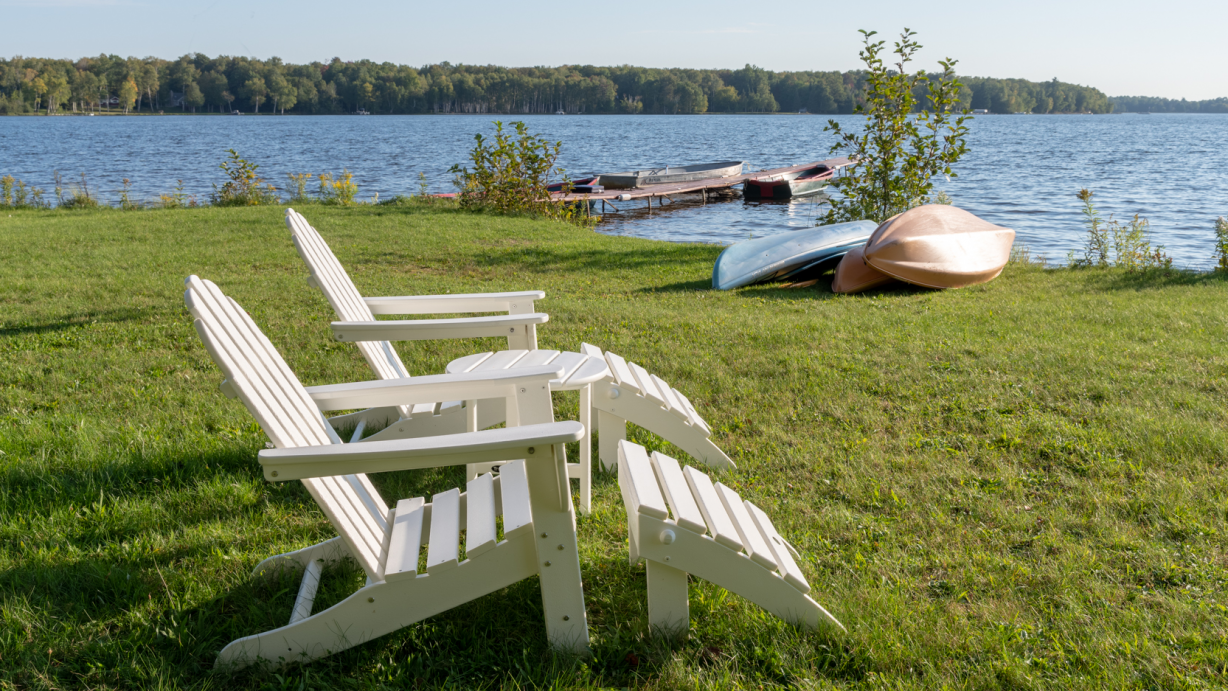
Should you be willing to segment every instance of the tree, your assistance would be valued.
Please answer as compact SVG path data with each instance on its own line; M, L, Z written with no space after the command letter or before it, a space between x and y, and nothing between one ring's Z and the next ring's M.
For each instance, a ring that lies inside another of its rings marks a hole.
M48 88L44 80L40 77L37 77L30 81L30 85L35 95L34 108L35 112L37 113L44 94L46 94Z
M194 82L189 82L186 86L184 92L184 106L192 108L193 113L196 113L196 108L204 104L205 99L198 85Z
M854 160L846 175L835 179L832 184L842 195L833 199L823 224L866 219L880 222L927 201L933 187L932 176L939 174L955 177L951 166L965 153L966 111L958 110L961 84L954 74L955 60L940 60L944 72L931 80L923 70L910 74L906 67L921 46L912 39L915 33L905 28L893 51L898 60L892 70L880 56L885 42L870 42L876 32L862 31L864 47L858 55L866 65L867 90L864 104L857 107L857 112L867 115L862 133L847 132L833 119L824 130L834 132L838 139L829 152L844 153ZM925 110L915 115L911 114L917 102L912 89L922 82L929 82Z
M274 103L274 111L275 113L279 108L284 115L284 108L291 108L295 105L297 93L296 89L288 82L280 70L273 70L269 72L268 87L268 92Z
M229 90L224 90L222 93L222 98L226 101L227 107L228 112L232 111L233 106L233 102L236 98Z
M99 84L99 78L89 71L80 69L77 70L72 83L72 97L75 102L80 102L86 105L90 106L98 100Z
M197 83L207 104L216 107L220 110L222 106L227 105L227 100L224 96L229 86L226 77L222 74L213 70L202 73Z
M259 106L266 98L268 91L264 80L260 77L252 77L245 82L240 93L254 104L255 113L259 113Z
M47 114L49 115L58 110L61 104L65 103L69 100L71 93L68 81L63 75L58 72L50 72L45 76L45 80L47 91Z
M119 90L118 95L126 115L132 107L138 96L139 92L136 82L130 78L123 82Z

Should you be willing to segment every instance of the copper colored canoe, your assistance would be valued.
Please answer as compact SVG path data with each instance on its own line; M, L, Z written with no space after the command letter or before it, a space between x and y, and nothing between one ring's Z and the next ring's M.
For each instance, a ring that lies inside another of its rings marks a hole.
M849 251L842 259L835 271L835 275L832 285L833 292L846 294L857 293L890 283L894 283L896 279L881 272L868 265L864 258L864 245Z
M923 287L940 288L958 288L987 282L999 275L1009 258L1015 234L1013 230L989 223L964 210L948 205L925 205L910 210L888 220L878 227L867 242L864 252L867 263L880 272Z

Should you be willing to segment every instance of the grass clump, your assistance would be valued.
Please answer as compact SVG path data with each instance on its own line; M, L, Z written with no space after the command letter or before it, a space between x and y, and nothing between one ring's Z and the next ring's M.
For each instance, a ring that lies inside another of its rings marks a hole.
M14 212L0 223L0 422L0 684L17 688L540 688L1219 688L1228 683L1228 415L1228 326L1219 309L1228 297L1226 273L1075 271L1014 262L993 283L956 291L906 289L853 296L761 286L726 293L708 290L711 266L721 248L605 236L542 220L463 213L446 206L313 207L308 214L367 295L545 289L550 323L538 332L542 348L575 349L585 340L641 363L689 395L739 468L715 476L764 509L803 555L799 563L821 602L849 627L848 635L798 631L707 582L691 580L691 637L675 644L648 636L644 568L626 564L626 522L615 477L599 470L594 477L594 514L577 520L593 654L585 659L554 656L546 648L537 583L530 580L330 658L274 672L213 672L213 657L229 640L285 624L298 585L294 577L255 579L249 571L260 559L333 536L326 519L299 485L265 483L255 457L266 441L244 407L217 392L221 375L201 346L182 303L182 278L193 272L214 280L252 314L306 386L371 378L356 350L329 337L330 306L302 282L307 272L286 237L280 207L152 209L140 214ZM502 346L491 340L398 343L412 374L437 373L454 357ZM386 496L421 496L459 485L462 470L375 475ZM357 568L329 569L316 607L330 606L362 583ZM632 426L631 439L687 461L684 453ZM577 417L575 394L556 397L558 417Z

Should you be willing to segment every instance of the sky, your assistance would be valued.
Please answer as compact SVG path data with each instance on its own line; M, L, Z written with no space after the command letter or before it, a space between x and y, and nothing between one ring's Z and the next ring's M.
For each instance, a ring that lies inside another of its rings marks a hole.
M936 69L939 58L958 59L957 72L965 75L1064 81L1096 87L1111 96L1142 95L1198 100L1228 96L1228 0L1106 1L1075 0L906 2L896 0L845 2L779 0L615 2L488 0L205 0L0 0L0 55L73 59L101 53L170 58L193 52L282 59L288 62L370 59L418 66L438 62L516 66L579 64L733 69L749 63L775 71L859 69L860 29L877 30L881 38L893 39L905 26L917 32L923 48L914 67Z

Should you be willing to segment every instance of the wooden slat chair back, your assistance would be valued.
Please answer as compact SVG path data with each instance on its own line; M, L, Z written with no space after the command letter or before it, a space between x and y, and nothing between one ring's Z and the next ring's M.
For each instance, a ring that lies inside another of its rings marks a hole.
M623 440L618 443L619 482L629 525L629 558L634 565L640 558L647 560L649 627L664 633L683 634L689 629L688 572L740 595L788 622L815 629L822 622L843 629L839 621L809 596L811 588L794 559L796 551L780 536L765 513L751 502L742 500L733 490L692 467L682 468L676 460L655 451L650 458L643 447Z
M198 321L197 330L215 362L226 374L226 383L258 421L276 448L290 448L340 443L339 439L280 355L242 308L222 293L214 283L191 276L187 282L186 299L189 309ZM336 528L350 553L369 576L377 575L388 508L365 475L348 475L342 477L308 478L303 483Z
M551 644L572 650L584 649L588 640L572 507L566 487L563 445L583 436L579 423L550 423L549 373L537 373L538 391L523 401L508 400L518 421L530 425L427 440L401 440L343 445L310 395L273 346L242 308L210 282L189 276L185 299L207 351L226 376L223 388L241 400L269 437L276 449L260 453L267 478L301 479L340 537L260 562L257 573L295 562L305 570L288 626L232 641L219 655L218 665L304 661L337 652L500 589L533 575L539 575ZM434 495L430 504L422 498L403 499L389 509L364 473L332 475L326 471L349 467L387 470L399 453L406 457L404 469L463 463L473 457L504 461L498 478L488 473L468 481L465 493L455 489ZM367 574L367 585L335 606L313 615L312 607L324 564L349 554ZM454 463L414 460L430 454L447 454L450 439L473 450ZM550 553L549 570L540 569L535 526L556 550ZM343 448L336 461L321 466L315 447ZM533 464L511 458L535 455L535 448L541 452ZM518 382L506 388L513 400ZM425 547L426 569L418 569ZM463 538L466 559L458 558Z
M309 281L323 292L340 321L361 322L375 321L375 317L332 250L318 233L301 214L289 209L286 215L286 221L292 232L292 239L297 251L308 267L311 275ZM375 374L384 380L410 377L408 370L389 341L360 341L354 343ZM407 407L400 407L401 417L410 417L414 411Z

